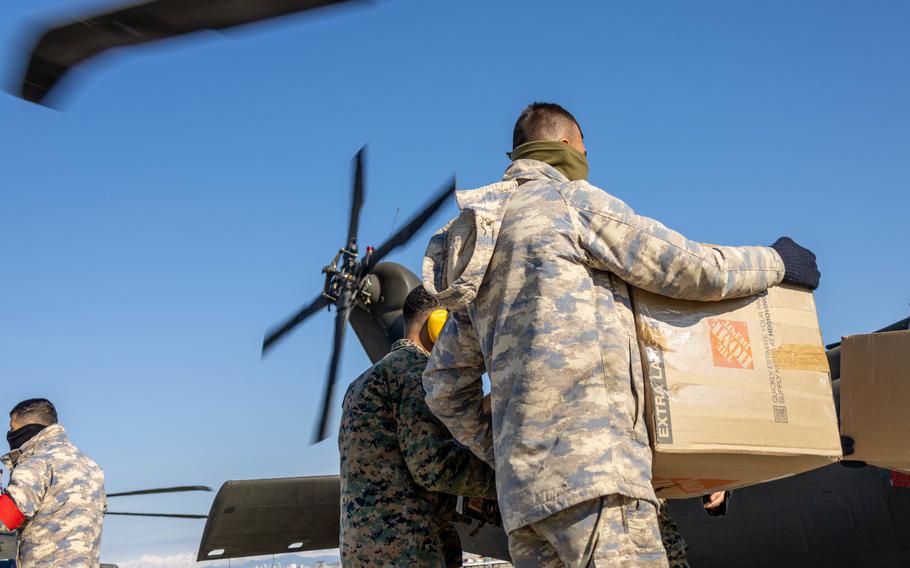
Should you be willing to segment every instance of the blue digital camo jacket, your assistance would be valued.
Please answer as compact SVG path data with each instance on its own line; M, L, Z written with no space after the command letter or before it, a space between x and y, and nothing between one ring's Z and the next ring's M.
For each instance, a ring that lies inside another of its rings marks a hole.
M10 483L5 490L27 520L20 530L18 560L18 568L72 568L99 567L100 542L105 505L104 476L100 467L71 443L62 425L56 424L47 427L17 450L5 455L0 459L10 471Z
M423 285L454 313L438 338L423 377L428 405L458 440L495 467L499 501L508 532L584 501L612 493L657 502L651 483L651 454L644 418L643 373L630 298L629 285L670 297L694 300L716 300L752 295L780 282L785 272L779 255L768 247L723 247L694 242L651 219L637 215L624 202L585 181L572 181L544 162L526 159L513 162L499 183L455 194L461 214L431 239L424 261ZM482 411L482 372L487 371L491 382L492 426Z

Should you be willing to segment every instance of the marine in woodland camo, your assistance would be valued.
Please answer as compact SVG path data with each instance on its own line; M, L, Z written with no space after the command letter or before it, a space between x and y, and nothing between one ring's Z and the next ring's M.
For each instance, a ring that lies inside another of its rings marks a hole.
M421 377L428 355L419 345L406 339L395 342L392 352L353 382L345 394L339 438L341 465L341 546L342 564L347 567L444 567L446 563L444 541L451 541L453 531L440 516L439 505L442 493L490 498L496 498L493 470L456 441L426 405ZM456 558L460 567L460 551Z
M777 252L767 247L725 247L695 243L651 219L637 215L625 203L585 181L571 181L549 165L536 160L517 160L508 168L501 183L455 194L461 214L431 239L424 262L424 286L454 313L438 338L423 378L429 406L455 437L496 468L498 495L507 533L591 499L616 494L658 503L651 485L651 456L644 419L643 375L628 286L682 299L714 300L755 294L781 281L785 270ZM482 411L482 372L488 371L492 392L492 425Z
M10 469L10 482L6 491L27 520L20 530L17 567L22 568L79 568L100 566L100 542L105 504L104 478L101 468L72 444L61 425L55 424L47 427L16 450L0 458L5 467Z
M657 516L661 538L665 549L670 568L690 568L687 559L688 546L680 533L676 524L670 515L666 500L661 499Z

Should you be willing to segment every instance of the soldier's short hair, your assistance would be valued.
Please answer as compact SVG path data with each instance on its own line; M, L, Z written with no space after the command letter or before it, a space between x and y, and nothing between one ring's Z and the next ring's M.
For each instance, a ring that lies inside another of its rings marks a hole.
M438 300L431 294L425 290L423 286L418 286L408 294L405 300L403 308L403 315L405 328L409 326L413 323L425 317L434 310L440 308Z
M22 422L46 425L56 424L58 420L58 415L54 406L49 400L42 398L35 398L22 401L15 406L10 412L10 417L14 417Z
M581 128L577 121L571 113L558 104L545 102L534 102L524 109L515 124L513 132L513 149L528 142L543 140L560 140L568 134L572 125L576 125L581 133Z

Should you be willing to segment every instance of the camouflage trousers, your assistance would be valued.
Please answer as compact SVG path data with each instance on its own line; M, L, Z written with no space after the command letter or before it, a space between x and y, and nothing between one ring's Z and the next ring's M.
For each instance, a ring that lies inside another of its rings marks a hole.
M447 521L438 518L420 519L415 518L413 524L389 524L380 528L369 538L341 540L341 567L346 568L449 568L462 567L463 557L460 538L454 527Z
M689 568L687 557L688 546L680 533L676 524L670 516L666 500L661 499L658 514L658 520L662 540L666 553L670 568Z
M512 531L509 535L509 548L514 568L664 568L668 566L658 527L656 507L650 502L617 495L610 495L581 503L530 525Z

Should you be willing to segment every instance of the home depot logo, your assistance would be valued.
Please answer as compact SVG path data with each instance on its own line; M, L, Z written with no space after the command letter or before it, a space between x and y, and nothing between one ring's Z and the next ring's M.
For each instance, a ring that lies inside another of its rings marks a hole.
M754 363L747 323L743 322L710 318L707 322L710 335L714 366L721 367L747 369L754 369Z

